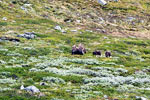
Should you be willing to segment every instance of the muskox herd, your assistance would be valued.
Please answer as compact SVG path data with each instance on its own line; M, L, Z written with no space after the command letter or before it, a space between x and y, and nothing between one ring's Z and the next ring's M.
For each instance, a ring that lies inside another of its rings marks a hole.
M81 44L77 45L79 46L73 45L72 50L72 55L82 55L86 54L86 50L84 46ZM93 53L93 55L100 56L102 55L101 51L99 50L95 50ZM107 51L105 53L105 57L111 57L111 52Z

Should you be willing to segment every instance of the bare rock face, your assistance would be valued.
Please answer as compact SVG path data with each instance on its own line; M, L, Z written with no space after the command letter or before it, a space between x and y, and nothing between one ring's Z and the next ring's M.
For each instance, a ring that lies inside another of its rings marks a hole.
M111 56L111 52L110 51L106 51L105 53L105 57L110 57Z
M40 83L41 86L45 86L47 84L43 82Z
M97 55L101 56L101 51L97 50L96 49L93 53L93 55Z
M74 54L80 55L84 55L86 52L86 50L82 44L80 44L79 43L78 48L75 44L72 48L72 55L76 55Z

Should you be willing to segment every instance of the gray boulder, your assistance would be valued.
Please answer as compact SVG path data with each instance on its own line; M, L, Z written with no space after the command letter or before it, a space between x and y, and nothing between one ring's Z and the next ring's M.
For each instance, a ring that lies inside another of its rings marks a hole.
M28 39L34 39L36 37L35 33L31 32L26 32L26 33L18 35L16 36L19 37L20 37Z
M54 27L55 30L57 30L61 31L63 29L61 27L57 25L57 26Z
M108 3L104 0L98 0L98 4L99 3L102 5L106 5Z
M24 87L23 84L20 88L21 90L25 90L29 92L35 93L39 93L40 91L37 87L33 86Z

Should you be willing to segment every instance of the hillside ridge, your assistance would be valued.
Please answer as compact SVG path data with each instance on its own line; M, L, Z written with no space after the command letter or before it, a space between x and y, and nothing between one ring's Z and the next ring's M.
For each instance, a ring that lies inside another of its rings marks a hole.
M65 1L57 0L42 0L44 1L38 0L1 0L0 5L1 5L0 10L0 18L2 22L11 23L15 24L19 19L24 20L22 19L32 20L45 19L53 21L56 23L61 24L65 27L68 28L72 28L75 30L81 29L86 30L90 30L99 33L122 37L128 37L132 36L136 37L149 38L150 21L149 16L150 16L149 9L150 9L149 4L150 4L149 0L135 1L137 0L121 0L117 2L111 2L109 1L107 5L103 6L99 4L96 0L86 0L88 1L80 0L63 0ZM8 21L4 21L6 16L7 20ZM12 27L14 26L9 26Z

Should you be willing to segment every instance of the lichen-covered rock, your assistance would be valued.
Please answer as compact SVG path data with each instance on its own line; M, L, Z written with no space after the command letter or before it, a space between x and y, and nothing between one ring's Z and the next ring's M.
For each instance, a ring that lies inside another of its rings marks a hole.
M29 92L35 93L39 93L40 91L37 87L33 86L24 87L23 84L20 88L21 90L25 90Z
M98 4L99 3L102 5L106 5L108 3L104 0L98 0Z
M57 30L61 31L63 29L61 27L57 25L57 26L54 27L55 30Z
M26 33L18 35L16 36L19 37L25 38L28 39L34 39L36 36L34 32L26 32Z

